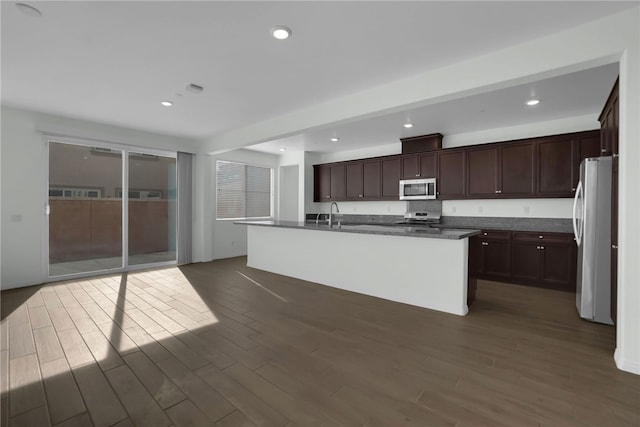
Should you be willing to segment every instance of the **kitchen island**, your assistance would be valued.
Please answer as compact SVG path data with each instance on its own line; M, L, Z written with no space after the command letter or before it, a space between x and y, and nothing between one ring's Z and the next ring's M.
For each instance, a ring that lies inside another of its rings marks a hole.
M459 315L466 315L468 311L468 237L479 234L480 230L441 229L437 228L363 224L333 225L283 221L239 221L235 223L247 225L248 266L267 271L367 295ZM470 293L476 292L472 283Z

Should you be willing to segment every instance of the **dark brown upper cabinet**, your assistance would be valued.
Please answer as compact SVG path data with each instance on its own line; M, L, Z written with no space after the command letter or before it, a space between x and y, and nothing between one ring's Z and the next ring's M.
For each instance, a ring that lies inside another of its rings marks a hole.
M366 160L350 162L346 164L346 200L375 200L380 198L381 190L381 162L377 159Z
M574 157L572 140L569 136L568 138L554 138L546 140L541 140L537 142L536 146L538 161L538 186L537 191L539 195L549 197L571 195L572 191L574 187L572 178Z
M346 168L346 198L350 200L364 198L364 186L363 163L358 161L347 163Z
M618 113L619 109L618 105L619 101L618 88L619 82L617 79L616 81L603 110L599 118L601 125L602 138L601 139L601 156L610 156L618 153Z
M580 164L584 158L600 156L600 132L596 130L536 140L537 148L538 168L537 173L538 177L537 181L538 185L536 197L573 197L579 180Z
M398 200L398 180L437 177L437 197L443 199L573 197L579 178L579 164L585 158L599 156L601 143L600 130L590 131L471 146L418 153L395 155L314 166L315 186L314 201L353 200ZM608 115L617 120L617 114L604 111L602 117L605 125ZM617 150L617 139L612 137L611 142L603 143Z
M585 158L596 157L600 157L600 148L601 138L599 130L576 134L572 140L573 144L573 155L574 157L572 179L572 195L575 194L575 190L579 181L580 165Z
M494 197L498 192L498 147L482 147L469 149L467 152L467 196L472 197Z
M465 150L459 149L454 150L443 150L437 153L437 180L436 184L437 192L437 197L443 199L460 199L465 197L465 179L466 175L465 166Z
M401 178L401 173L402 167L401 156L390 156L382 159L381 162L382 189L381 194L381 198L386 199L399 200L399 182Z
M314 202L341 200L346 200L346 167L344 163L337 163L333 164L314 165Z
M314 165L314 202L328 201L331 197L331 184L330 165L321 165Z
M437 155L434 151L433 153L426 153L407 155L402 156L402 173L403 179L430 178L436 177L436 163Z
M534 195L535 191L535 145L533 141L526 141L528 142L502 144L499 148L499 172L498 179L499 181L498 196L505 197L530 197Z
M381 183L382 185L381 176L381 162L378 158L373 160L363 161L363 191L364 199L379 199L381 196Z
M333 200L344 200L346 197L346 166L343 162L330 166L330 198Z

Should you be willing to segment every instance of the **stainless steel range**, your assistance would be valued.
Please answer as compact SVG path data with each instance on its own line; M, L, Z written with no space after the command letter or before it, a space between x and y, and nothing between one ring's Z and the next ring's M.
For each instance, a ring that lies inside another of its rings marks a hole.
M442 201L438 200L432 201L407 201L407 210L404 216L404 221L401 221L397 224L423 226L434 226L440 224L442 209Z

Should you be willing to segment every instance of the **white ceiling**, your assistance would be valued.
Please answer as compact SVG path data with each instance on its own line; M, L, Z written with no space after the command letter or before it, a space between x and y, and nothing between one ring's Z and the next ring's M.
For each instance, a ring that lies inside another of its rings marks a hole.
M535 82L462 98L374 118L333 126L295 136L254 145L248 148L258 151L281 154L280 148L290 151L334 152L397 143L402 138L439 132L445 136L455 134L545 121L600 113L619 73L619 63L606 65ZM540 99L540 103L534 107L524 104L530 98ZM415 125L409 129L402 127L407 121ZM339 138L338 143L330 140L335 136Z
M638 2L399 2L320 2L109 1L27 2L42 11L42 17L27 16L16 9L15 2L1 1L2 105L188 138L204 138L429 70L542 36L636 6ZM410 134L467 131L483 126L497 127L528 120L504 100L520 104L532 86L544 101L536 111L522 111L541 120L556 109L569 113L593 111L611 87L612 69L602 68L573 78L557 79L525 87L507 89L412 112L416 126ZM390 135L406 117L396 114L365 125L381 135ZM338 129L348 139L364 145L376 143L366 135L358 136L357 124ZM293 29L293 36L287 41L275 41L268 33L274 25L286 25ZM308 145L327 136L321 132L297 137ZM206 88L199 96L183 90L189 82ZM165 98L176 103L171 109L159 105ZM329 149L346 149L344 145Z

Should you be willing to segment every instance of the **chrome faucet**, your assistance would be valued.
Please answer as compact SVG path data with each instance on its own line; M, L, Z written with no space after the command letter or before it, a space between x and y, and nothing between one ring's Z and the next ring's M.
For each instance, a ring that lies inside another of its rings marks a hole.
M332 219L333 207L335 204L336 210L336 214L340 213L339 208L337 202L336 203L335 201L331 203L330 208L328 223L329 227L333 226L332 225Z

